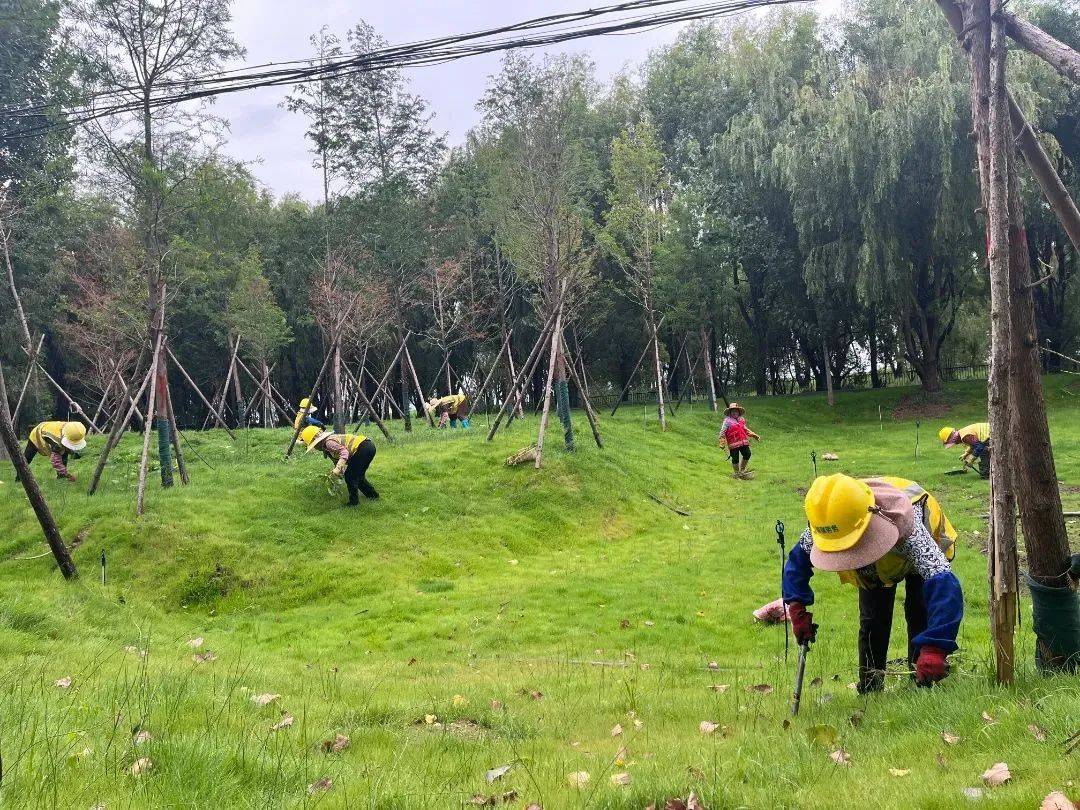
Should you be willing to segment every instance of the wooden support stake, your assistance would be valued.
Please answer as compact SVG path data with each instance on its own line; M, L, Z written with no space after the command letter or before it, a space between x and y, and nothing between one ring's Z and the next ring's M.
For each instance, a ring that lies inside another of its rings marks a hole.
M482 403L482 399L504 354L507 353L513 332L512 329L508 331L498 352L495 356L489 371L478 390L473 401L479 407ZM508 362L512 364L512 360L508 357Z
M644 361L652 345L652 339L650 337L627 380L610 414L613 417L621 404L625 396L633 382L634 377ZM657 331L661 327L664 319L667 315L663 315L657 325Z
M363 388L359 381L344 362L341 365L349 379L354 384L359 398L375 423L389 443L393 443L394 439L383 422L371 401L363 390Z
M1064 77L1076 84L1080 85L1080 53L1051 36L1032 23L1011 13L998 12L1004 21L1006 33L1024 49L1045 61Z
M676 413L685 396L690 392L692 383L698 364L701 359L702 355L706 350L704 345L695 357L693 362L689 367L689 376L686 384L683 388L678 399L674 404L672 410Z
M180 438L171 398L171 391L166 378L166 385L164 390L166 415L170 430L170 438L176 457L179 474L183 485L189 485L189 478L183 453L180 443ZM164 356L161 362L165 362Z
M404 347L404 357L410 370L412 379L415 386L415 390L421 401L423 410L429 424L432 428L436 427L431 409L427 407L426 401L422 390L419 383L417 372L407 345Z
M140 463L137 492L136 517L143 515L144 501L154 412L155 411L158 380L157 366L161 359L161 352L163 340L163 334L159 330L153 355L151 359L150 370L151 377L147 413L144 422L144 429L142 453Z
M38 341L29 358L27 369L27 373L22 385L12 418L13 425L17 422L22 405L36 366L36 362L44 341L45 333L43 332Z
M547 424L549 418L551 401L553 397L553 384L556 364L559 354L559 343L561 331L562 315L561 305L560 305L551 337L549 353L549 365L543 397L543 408L538 433L535 464L535 469L540 469L542 465L542 457L544 440Z
M217 424L227 432L232 439L236 440L236 436L227 425L219 412L202 393L200 388L194 381L180 362L172 352L170 347L166 344L166 351L169 358L180 372L184 379L215 418Z
M137 400L141 398L148 385L154 372L153 365L148 370L139 389L134 398L128 396L129 404L123 419L115 419L113 424L104 449L99 455L97 464L88 489L88 495L92 496L97 490L101 476L106 465L109 455L121 439L134 414L138 411Z
M523 382L530 377L542 354L542 350L550 336L550 332L553 327L556 313L552 312L544 326L526 361L518 375L511 383L511 387L498 413L492 423L487 436L488 441L492 440L499 427L502 419Z
M0 365L0 438L14 466L27 497L33 508L51 551L63 576L67 579L75 579L78 575L77 570L39 486L20 448L8 403L6 386L2 365Z
M575 358L571 358L571 362L567 363L567 367L574 381L582 395L582 400L586 414L588 420L596 443L599 449L603 449L603 444L599 430L597 417L593 409L586 390L583 385L583 381L575 367L573 362ZM563 348L565 354L565 342ZM579 354L577 359L581 359Z

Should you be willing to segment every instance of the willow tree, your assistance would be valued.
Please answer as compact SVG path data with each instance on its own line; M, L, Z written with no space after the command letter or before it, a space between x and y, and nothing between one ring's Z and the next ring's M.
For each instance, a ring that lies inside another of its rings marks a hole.
M643 122L629 130L625 130L612 142L611 163L611 181L601 238L604 248L626 276L628 293L642 309L651 349L653 371L656 385L658 418L662 431L667 427L664 401L665 379L662 367L657 322L657 252L663 244L666 218L665 207L670 192L656 131L651 123Z

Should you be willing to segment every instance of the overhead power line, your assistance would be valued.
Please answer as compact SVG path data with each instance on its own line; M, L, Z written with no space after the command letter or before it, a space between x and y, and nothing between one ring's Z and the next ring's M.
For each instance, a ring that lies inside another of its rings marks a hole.
M153 109L264 87L290 86L376 71L442 64L477 55L507 50L544 47L589 37L637 32L677 23L720 17L756 9L810 0L712 0L687 5L687 0L631 0L621 3L573 12L544 16L489 29L402 44L364 52L354 52L329 60L317 58L266 64L210 73L189 80L158 83L148 105ZM28 138L59 129L74 127L100 119L143 110L144 102L134 86L109 88L93 94L78 106L66 110L46 103L2 111L4 120L33 119L34 123L7 130L0 138ZM60 120L41 121L46 116Z

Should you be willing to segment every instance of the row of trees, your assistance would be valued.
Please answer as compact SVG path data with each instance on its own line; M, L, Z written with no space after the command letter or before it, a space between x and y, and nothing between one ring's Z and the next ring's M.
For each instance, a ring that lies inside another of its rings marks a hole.
M943 365L985 362L988 313L983 229L973 141L956 135L972 129L967 65L933 3L855 0L835 25L802 10L731 24L694 26L635 70L601 87L586 60L508 55L480 97L481 122L460 146L449 150L428 108L396 70L337 76L297 87L284 104L308 121L308 140L324 189L320 202L274 197L258 187L248 168L220 155L224 131L210 107L156 108L149 101L156 86L182 83L242 54L228 29L227 0L158 5L142 0L18 0L19 11L0 26L0 105L26 111L43 134L29 138L8 132L0 143L0 229L8 281L4 311L26 315L0 319L0 359L19 368L44 332L43 365L74 397L94 402L120 372L129 382L159 330L167 329L172 349L205 390L222 386L235 340L241 356L292 399L305 394L330 344L335 317L360 293L326 388L340 415L351 367L363 357L377 376L392 359L395 398L418 402L413 365L424 388L474 387L507 336L519 363L552 317L561 317L573 356L558 343L553 369L557 410L570 437L568 363L587 368L593 391L621 388L647 347L645 368L665 419L663 380L678 388L696 356L721 391L747 387L763 394L810 386L829 390L864 372L876 386L901 367L912 368L928 392L940 388ZM1039 334L1056 353L1080 350L1079 258L1034 188L1025 187L1028 251L1046 281L1035 290ZM1020 53L1011 55L1010 84L1074 196L1080 196L1080 94L1046 66ZM78 131L59 126L58 108L90 90L108 90L146 101L139 116L108 118ZM340 39L325 29L311 39L317 63L386 44L362 22ZM1024 11L1063 42L1080 45L1080 15L1062 2L1045 2ZM196 403L177 396L176 411L195 419ZM531 390L538 395L547 370L538 363ZM43 393L26 416L53 408ZM397 349L410 334L411 357Z

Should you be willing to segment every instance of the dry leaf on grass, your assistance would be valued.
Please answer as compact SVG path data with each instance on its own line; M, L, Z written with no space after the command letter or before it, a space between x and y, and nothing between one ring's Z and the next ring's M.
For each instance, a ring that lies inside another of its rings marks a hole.
M349 748L351 742L348 736L337 732L333 740L324 740L321 745L323 751L327 753L338 753Z
M294 722L294 717L290 714L284 713L281 719L276 723L272 725L270 731L275 732L291 727Z
M588 783L590 776L588 772L582 771L578 771L567 774L567 779L571 786L578 788L583 788Z
M709 686L710 690L721 694L726 692L730 688L729 684L713 684Z
M721 726L717 723L705 720L700 722L699 727L699 732L703 735L711 735Z
M634 729L639 732L644 726L644 722L639 719L635 718L633 721Z
M308 786L307 791L310 796L320 792L325 792L331 790L333 786L332 778L328 777L324 777Z
M538 701L542 700L544 696L542 692L538 691L532 691L528 694L534 701Z
M1058 791L1054 791L1046 796L1040 806L1040 810L1077 810L1076 804L1071 801L1065 794Z
M542 806L537 803L531 803L526 806L525 810L543 810Z
M452 699L452 705L455 707L460 707L467 706L469 703L468 699L463 696L459 694L455 694Z
M614 774L609 778L613 786L625 786L631 784L631 774L624 772Z
M425 714L423 721L425 725L434 725L438 720L437 715L433 714Z
M864 717L864 711L860 709L855 711L850 717L849 720L850 724L857 729L861 724Z
M204 637L197 637L192 639L187 642L187 646L194 649L200 648L204 643Z
M510 771L512 766L508 764L492 768L486 772L485 776L486 782L491 783L500 779Z
M151 741L152 737L148 731L144 730L140 730L133 739L133 744L138 745Z
M490 704L491 710L497 711L502 710L504 705L502 701L493 699Z
M982 788L974 787L969 787L962 790L963 795L970 800L978 800L984 798L985 792Z
M753 691L762 694L771 694L774 690L772 686L768 684L757 684L746 687L749 691Z
M809 685L811 687L819 687L823 684L823 680L819 677L814 677L811 681Z
M996 787L1004 784L1011 780L1011 774L1006 763L1000 762L994 764L982 774L982 779L985 784L990 787Z
M264 693L265 694L253 695L251 697L251 702L258 707L264 707L278 700L281 696L280 694Z
M518 794L516 790L511 790L506 792L502 795L501 799L504 804L509 804L515 802L518 798Z
M468 804L479 807L496 806L496 800L494 796L489 796L482 793L473 794L468 801Z
M849 754L841 748L830 753L829 758L836 764L842 766L851 766L851 758Z
M718 662L714 661L710 661L707 666L709 670L719 670L719 666Z
M889 772L891 776L898 777L904 777L910 774L910 769L889 768Z
M139 776L148 773L153 767L152 761L148 758L139 758L129 767L129 773L133 776Z
M1035 724L1029 724L1027 728L1037 742L1045 742L1047 738L1047 735L1044 729Z
M988 724L996 722L995 718L986 711L981 712L981 717L984 722Z
M209 663L217 660L217 656L212 650L207 650L203 653L197 653L192 656L192 661L198 664Z
M623 727L621 724L617 724L611 729L610 736L614 737L619 736L623 733Z
M58 688L66 689L70 688L73 682L72 678L69 676L65 676L55 681L54 685Z
M949 745L956 745L961 741L961 737L949 731L942 731L940 735L942 740Z

